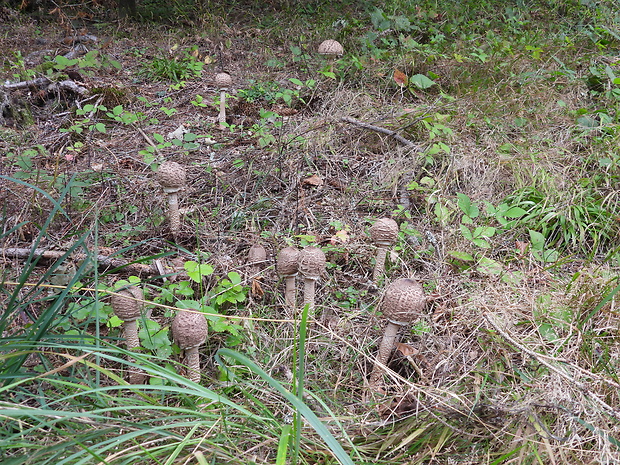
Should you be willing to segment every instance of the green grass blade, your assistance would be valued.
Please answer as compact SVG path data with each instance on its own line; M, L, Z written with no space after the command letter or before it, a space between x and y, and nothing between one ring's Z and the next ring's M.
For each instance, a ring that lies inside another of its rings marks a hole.
M311 410L310 408L295 395L286 389L277 381L270 376L247 357L237 352L227 349L219 349L216 355L216 359L223 368L227 369L227 365L223 362L222 357L229 357L248 368L263 379L273 388L277 391L299 411L322 439L339 462L343 465L353 465L353 462L337 440L327 428Z

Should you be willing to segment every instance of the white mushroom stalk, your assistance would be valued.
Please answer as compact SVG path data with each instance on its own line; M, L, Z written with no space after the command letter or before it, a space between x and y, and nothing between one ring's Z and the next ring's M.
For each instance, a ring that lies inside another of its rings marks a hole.
M232 79L229 74L224 72L216 73L215 79L216 85L220 92L220 106L218 118L219 126L221 130L226 129L226 94L229 88L232 84Z
M298 265L299 271L304 278L304 307L308 304L310 313L314 312L315 300L315 291L316 283L325 270L326 264L326 258L324 253L320 248L311 246L305 248L299 252L298 261Z
M373 283L378 284L379 280L384 273L385 269L385 263L388 250L396 241L398 237L399 228L397 223L392 218L383 218L376 221L369 230L372 242L376 245L377 249L376 261L373 273Z
M111 296L111 305L116 316L123 321L123 335L125 339L126 349L133 351L140 346L137 325L137 320L140 318L143 307L144 296L141 289L135 286L131 286L117 292ZM129 377L130 384L142 384L145 380L146 376L144 372L140 371L132 370ZM130 358L129 361L134 361Z
M174 318L172 325L172 332L174 340L184 353L184 363L187 368L187 378L194 382L199 383L201 376L199 351L199 347L206 341L208 330L207 321L204 314L186 311L179 311Z
M387 365L392 351L398 340L398 332L400 327L408 325L421 316L426 303L423 288L420 283L413 279L403 278L393 282L386 288L381 305L382 314L388 321L378 352L375 364L369 380L369 389L376 392L382 391L382 383L383 367Z
M178 192L183 189L186 183L186 171L184 167L178 163L171 161L165 161L159 167L157 174L157 178L164 192L167 196L168 204L168 216L172 235L176 238L180 231L180 226L181 222L180 218L178 198Z

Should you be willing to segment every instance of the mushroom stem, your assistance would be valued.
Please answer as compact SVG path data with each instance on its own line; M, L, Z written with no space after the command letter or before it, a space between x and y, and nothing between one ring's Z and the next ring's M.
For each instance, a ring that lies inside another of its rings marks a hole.
M125 321L123 328L126 347L129 350L134 350L140 346L137 327L137 320L132 320L130 321ZM129 368L129 384L143 384L146 379L146 374L141 370L137 368ZM128 362L132 363L136 361L131 357L128 357Z
M309 307L309 312L312 313L314 309L315 299L315 288L316 280L311 278L304 278L304 303L303 301L304 308L307 304Z
M127 350L132 350L139 347L139 340L137 326L137 320L132 320L130 321L124 321L124 335L126 343Z
M201 375L200 368L200 362L199 357L198 346L196 346L185 350L185 364L187 367L188 375L188 379L199 384Z
M168 198L168 203L169 209L168 213L170 225L170 229L172 233L172 235L176 237L179 233L180 229L180 216L178 202L178 192L170 192L167 194Z
M376 261L373 273L373 281L376 285L380 278L384 273L385 269L385 263L387 252L389 246L383 245L379 245L377 250Z
M389 321L383 336L369 381L369 387L374 391L380 391L382 384L381 380L383 372L383 366L387 365L389 359L393 348L398 340L398 334L399 326L393 322Z
M296 301L296 280L295 275L290 275L285 278L285 301L287 306L294 308Z
M225 122L226 124L226 105L225 107L226 92L223 88L220 92L220 109L218 119L220 129L222 130L226 129Z

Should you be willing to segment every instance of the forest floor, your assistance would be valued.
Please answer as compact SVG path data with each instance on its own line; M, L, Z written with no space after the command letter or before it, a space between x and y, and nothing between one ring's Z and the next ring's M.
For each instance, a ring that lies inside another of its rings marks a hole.
M67 447L66 463L82 463L83 442L67 443L63 431L101 431L92 444L103 444L112 434L88 421L55 426L46 439L46 404L65 412L80 412L68 386L89 386L88 402L98 405L100 389L122 383L125 353L109 352L120 340L120 325L103 293L131 283L144 289L147 310L140 335L152 387L183 383L167 372L181 357L168 332L176 308L200 310L208 315L211 335L202 350L204 392L224 396L277 426L234 424L235 434L222 431L202 444L183 422L164 441L187 462L211 455L210 463L273 463L288 456L278 446L293 411L274 384L299 392L299 372L308 394L302 398L357 463L616 463L620 460L619 317L615 302L618 266L618 105L620 97L615 19L602 7L534 2L528 9L481 1L453 3L442 12L430 1L413 8L396 2L380 9L356 3L213 7L176 21L117 21L91 3L77 11L58 7L45 18L4 9L0 13L0 60L4 85L0 87L0 303L7 308L0 322L6 359L0 369L6 381L4 409L41 408L27 428L39 435L27 443L10 413L2 427L0 457L22 463L56 463L59 446ZM428 299L424 314L401 332L380 392L369 391L368 379L384 326L380 302L386 285L402 277L421 281ZM328 266L316 285L315 308L300 328L301 310L286 307L275 261L281 248L319 246L326 254ZM291 440L289 463L335 463L336 451L306 416L298 446ZM187 169L187 184L179 195L181 230L173 235L167 219L168 203L155 174L165 160L175 161ZM394 218L400 230L386 261L385 276L373 283L376 249L367 230L379 218ZM128 435L125 451L95 463L155 463L161 451L149 445L140 457ZM96 339L99 369L66 360L85 348L84 334ZM214 76L229 72L234 84L226 89L226 124L218 123L221 94ZM184 394L166 400L169 409L191 407L211 414L208 400L188 401ZM324 39L339 39L345 55L332 58L316 53ZM269 375L269 382L233 356L230 349L246 355ZM248 250L263 245L268 257L257 265L248 262ZM155 434L139 411L132 421L143 429L145 442ZM114 266L93 267L97 255L117 259ZM249 384L244 388L231 385L233 374Z

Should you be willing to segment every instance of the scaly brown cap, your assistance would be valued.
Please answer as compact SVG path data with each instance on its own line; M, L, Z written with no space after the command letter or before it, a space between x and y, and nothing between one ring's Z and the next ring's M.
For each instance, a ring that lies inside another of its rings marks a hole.
M164 161L159 167L157 174L158 181L166 193L176 192L185 186L186 182L186 168L174 161Z
M393 323L401 325L411 323L422 315L426 302L423 287L418 281L408 278L401 278L391 283L386 289L383 298L381 309L384 316Z
M370 227L369 231L371 239L376 245L390 245L396 242L398 237L399 227L395 220L388 218L383 218L378 220Z
M230 87L232 84L232 79L231 77L228 73L222 72L216 74L215 79L216 86L221 89L224 88Z
M133 299L143 300L144 298L142 290L134 286L115 292L117 293L111 296L111 305L116 316L122 320L128 322L137 320L140 316L143 305L143 303Z
M320 248L311 246L303 249L299 252L298 265L299 270L304 277L304 278L317 280L325 269L326 265L326 258L324 253Z
M293 247L286 247L281 250L278 256L276 264L276 269L279 275L284 276L295 276L298 272L298 261L300 252L297 248Z
M172 329L173 337L178 346L183 350L187 350L199 346L204 343L207 337L208 329L207 321L204 315L199 313L184 311L179 311L174 318L172 325Z
M329 39L324 41L319 45L318 49L318 53L320 54L334 56L341 56L344 52L343 46L337 41L332 39Z

